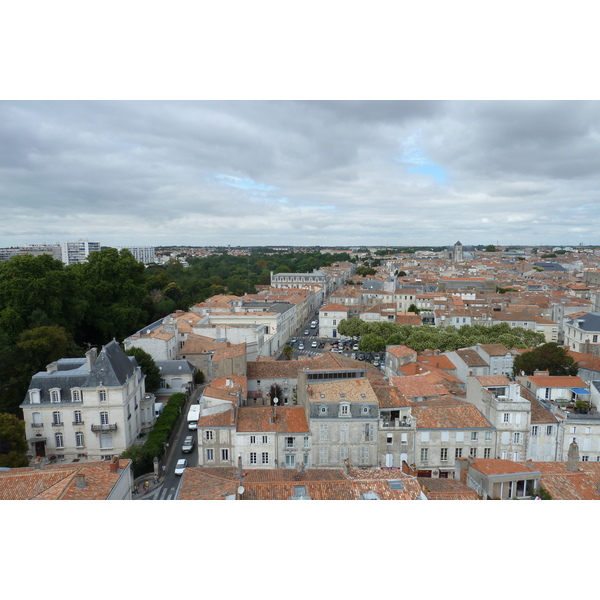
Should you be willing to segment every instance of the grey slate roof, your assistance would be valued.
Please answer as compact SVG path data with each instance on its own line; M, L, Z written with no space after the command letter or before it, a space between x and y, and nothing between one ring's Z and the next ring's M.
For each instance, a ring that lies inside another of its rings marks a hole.
M134 357L128 357L118 343L114 340L104 346L92 367L91 372L88 368L86 358L68 358L57 360L56 369L51 372L43 371L36 373L31 380L29 389L39 389L41 393L41 403L48 403L50 399L50 390L56 388L61 390L63 402L70 402L70 390L74 388L121 387L135 371L138 365ZM29 405L29 393L21 405Z
M161 375L170 375L193 374L195 367L186 360L165 360L163 361L155 361L156 366L158 367Z
M600 331L600 313L588 313L576 319L567 320L567 324L574 325L579 321L579 328L585 331Z

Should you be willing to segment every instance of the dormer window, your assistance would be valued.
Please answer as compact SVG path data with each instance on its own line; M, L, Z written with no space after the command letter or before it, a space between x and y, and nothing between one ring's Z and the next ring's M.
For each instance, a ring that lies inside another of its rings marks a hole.
M50 392L51 403L58 403L61 401L60 394L60 390L58 389L51 389Z
M321 406L320 407L320 414L322 415L326 415L327 413L327 407L323 405Z
M99 393L99 398L100 402L105 402L107 399L107 395L105 390L100 390Z
M362 414L365 415L369 414L369 407L367 406L363 406L362 409Z
M30 401L32 403L36 403L36 404L40 403L40 390L38 389L31 389L30 391L29 389Z
M77 389L73 389L71 393L72 395L72 401L75 402L80 402L82 401L82 397L81 390Z
M340 410L339 415L342 416L350 416L350 405L347 403L344 403L340 404Z

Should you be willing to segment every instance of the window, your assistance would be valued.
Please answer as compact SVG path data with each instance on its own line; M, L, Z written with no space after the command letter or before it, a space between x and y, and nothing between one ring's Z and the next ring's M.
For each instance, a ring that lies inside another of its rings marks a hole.
M40 403L40 390L38 389L33 389L29 391L30 397L30 402L33 403Z
M441 434L441 441L444 442L448 442L450 437L449 432L447 431L442 431Z
M387 436L386 441L388 445L394 444L393 443L393 435L391 434L387 434Z
M429 433L428 431L425 431L421 432L421 442L429 442Z
M269 443L269 439L268 436L262 436L262 442L263 444L267 444Z
M58 425L62 424L61 421L60 411L54 411L52 414L52 422L54 425Z
M407 438L408 434L406 433L401 433L401 438L400 443L403 444L407 444L408 442Z
M350 408L348 404L341 404L340 407L340 416L349 416L350 414Z
M269 464L269 453L267 452L262 452L261 457L261 464Z
M505 423L509 423L510 421L510 414L508 413L504 413L503 416L503 422Z
M469 456L473 458L477 458L477 448L475 447L471 447Z
M585 433L587 434L591 434L591 427L586 427L585 429Z
M55 436L55 445L57 449L60 448L64 448L64 444L63 435L62 433L56 433Z
M570 432L572 433L576 433L577 429L577 427L575 426L571 426L570 428Z
M584 462L588 462L589 460L589 455L583 455L581 458L582 461Z
M461 458L462 456L462 448L456 448L455 451L455 458Z
M226 462L230 461L229 460L229 449L225 448L221 449L221 461Z
M485 441L491 441L492 437L492 432L490 431L486 431L485 434Z
M421 462L427 462L428 458L428 448L421 448L420 456L421 458Z
M505 450L501 451L501 459L507 459L508 454L507 451L503 451Z
M521 442L521 435L519 432L515 432L513 435L513 443L518 444L522 443Z
M257 453L255 452L251 452L250 455L250 464L257 464Z
M457 442L463 442L464 440L464 432L460 431L459 431L455 433L455 438Z
M72 401L75 402L81 402L81 393L79 389L73 389L72 392Z
M105 390L101 390L99 393L99 398L100 402L105 402L107 399L107 395Z
M295 446L295 438L293 437L286 437L285 440L285 448L289 448L288 449L296 447Z
M304 438L304 448L308 448L309 446L309 437L307 436L305 437Z
M106 425L109 423L109 419L108 412L103 412L105 411L101 412L100 413L100 421L102 425Z
M321 406L320 407L320 414L322 415L326 415L327 413L327 407L323 405Z
M321 422L319 432L320 430L320 440L323 441L328 441L328 427L327 423L322 423Z
M531 435L534 436L538 436L539 428L538 426L532 426Z
M553 433L553 426L551 425L546 427L546 435L552 435Z
M478 437L478 432L471 432L471 441L477 441Z
M54 403L59 403L60 401L60 395L59 390L53 389L55 390L51 390L51 402Z
M250 438L250 444L256 444L256 437L255 435L251 435Z
M208 441L213 441L214 437L214 432L211 430L206 430L205 433L205 440Z
M74 410L74 424L81 424L83 423L82 418L82 414L80 410L76 410L75 412Z
M328 462L328 447L326 446L321 446L319 449L319 463L322 464L327 464Z
M362 464L367 464L369 461L369 447L367 446L360 446L360 453L359 457L361 465Z
M208 449L206 449L206 460L207 462L211 462L214 461L214 449L210 448Z
M372 423L367 423L365 424L364 435L364 440L362 441L373 441L374 437L374 424Z
M344 443L349 441L349 423L342 423L340 427L340 442Z
M484 448L484 459L489 459L491 455L491 448Z
M295 455L293 454L287 454L285 457L285 464L287 468L294 468L295 466Z
M443 461L447 461L448 459L448 448L441 448L440 453L440 460Z

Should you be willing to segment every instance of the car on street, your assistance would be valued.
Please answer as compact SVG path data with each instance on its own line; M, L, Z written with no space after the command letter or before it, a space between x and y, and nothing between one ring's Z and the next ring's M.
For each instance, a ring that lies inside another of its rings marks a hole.
M298 348L300 350L304 350L304 343L302 342L300 342Z
M185 453L190 453L194 450L195 442L193 436L186 436L184 440L184 442L182 446L182 452Z
M363 353L359 353L361 354L358 354L358 360L363 361L365 360L365 357Z
M310 332L307 328L304 332L304 335L307 336L311 333Z
M187 466L187 460L185 459L179 459L176 464L175 471L175 475L182 475L185 470Z
M318 344L316 340L311 343L311 347L316 348L318 347Z
M379 364L379 359L377 358L376 357L373 361L373 366L379 366L380 362Z
M354 343L353 348L352 346L353 351L358 351L359 347L358 343Z
M295 337L293 337L290 342L291 344L295 344L297 342L297 338Z

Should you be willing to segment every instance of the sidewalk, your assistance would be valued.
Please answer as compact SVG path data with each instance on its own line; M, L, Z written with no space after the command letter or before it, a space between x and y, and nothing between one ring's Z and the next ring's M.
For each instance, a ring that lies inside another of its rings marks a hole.
M154 479L154 472L137 478L133 483L132 498L133 500L152 499L162 488L164 480L164 476L159 479L155 484ZM149 483L149 487L145 493L143 490L143 485L146 481ZM139 494L134 494L135 486L137 485L139 489Z

